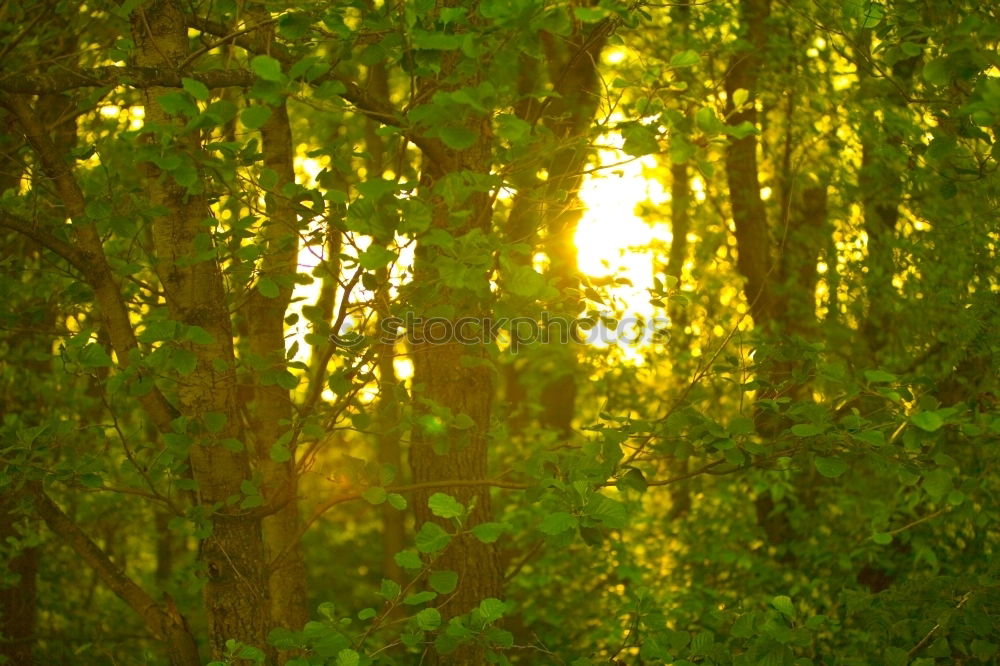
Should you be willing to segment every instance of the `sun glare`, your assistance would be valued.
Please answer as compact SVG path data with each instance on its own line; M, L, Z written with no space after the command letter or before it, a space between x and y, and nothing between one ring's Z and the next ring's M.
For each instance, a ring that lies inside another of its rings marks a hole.
M655 167L655 159L648 157L620 164L627 157L619 150L600 150L599 164L616 166L599 169L587 177L580 190L580 198L585 208L575 236L579 269L588 276L626 278L632 285L617 286L611 294L623 303L628 314L650 316L654 312L647 290L652 287L655 268L652 244L658 241L670 241L669 226L661 223L652 225L640 218L634 211L639 204L647 201L655 205L669 201L669 194L657 180L648 178L646 170ZM605 138L613 145L620 145L620 136L610 136Z
M592 278L614 278L627 280L610 288L610 294L623 308L625 316L651 317L656 310L649 302L648 289L652 288L655 269L654 244L658 241L667 242L671 240L669 225L664 223L650 224L635 213L638 204L646 202L656 205L669 202L669 194L657 179L648 177L648 170L657 167L653 157L630 160L620 149L622 138L615 133L601 138L608 147L599 151L598 158L600 167L584 179L579 195L584 210L574 237L579 270ZM291 312L300 312L303 305L315 302L321 283L317 280L309 284L300 284L295 287ZM301 182L313 184L324 165L319 161L299 155L296 160L296 172ZM325 247L308 245L300 248L298 260L300 270L310 272L322 261ZM301 317L289 339L301 341L294 360L307 362L309 349L302 341L306 332L304 321ZM622 348L627 359L641 363L641 351L623 343ZM413 369L400 367L400 376L408 376ZM407 257L401 257L401 262L407 262Z

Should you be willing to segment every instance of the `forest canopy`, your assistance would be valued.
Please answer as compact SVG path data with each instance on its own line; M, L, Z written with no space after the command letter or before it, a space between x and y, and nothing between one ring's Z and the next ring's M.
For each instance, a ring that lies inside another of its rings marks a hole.
M340 665L439 664L912 665L996 663L1000 656L1000 142L1000 5L964 0L629 0L0 0L0 664Z

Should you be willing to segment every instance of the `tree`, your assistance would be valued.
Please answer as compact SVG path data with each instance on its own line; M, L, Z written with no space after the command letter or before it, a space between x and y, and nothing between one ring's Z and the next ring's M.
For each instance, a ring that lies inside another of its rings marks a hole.
M997 371L998 17L989 5L853 1L829 7L799 0L722 2L367 2L101 0L88 4L0 5L0 461L0 656L12 663L332 664L635 663L991 662L997 653L996 506ZM579 261L579 249L597 249L629 271L599 273ZM633 222L652 231L640 247L625 247L621 237ZM594 227L605 231L608 248L582 248ZM615 205L592 207L596 191Z

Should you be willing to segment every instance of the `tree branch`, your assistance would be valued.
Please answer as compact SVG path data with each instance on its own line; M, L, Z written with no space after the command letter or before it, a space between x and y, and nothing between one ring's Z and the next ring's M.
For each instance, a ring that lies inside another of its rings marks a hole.
M345 89L339 96L353 105L365 116L381 124L397 127L403 130L404 137L419 148L427 158L444 171L451 169L452 160L443 145L436 140L416 134L405 122L404 114L397 109L387 100L381 99L368 92L351 79L335 73L331 71L311 81L310 85L319 85L328 81L335 81L341 83ZM266 51L261 47L259 41L250 36L231 32L227 26L198 16L186 15L186 20L189 27L225 40L244 49L249 53L269 55L286 66L296 63L297 58L292 55L280 44L268 44Z
M0 226L17 232L65 259L84 275L87 271L87 266L84 259L74 247L58 239L31 222L5 211L0 211Z
M120 367L127 368L130 362L130 353L139 347L132 324L130 313L103 249L103 242L94 224L87 219L85 198L65 153L55 146L48 131L32 108L21 97L0 93L0 106L4 106L13 114L35 152L44 172L53 182L67 214L73 221L73 241L77 246L76 252L86 267L84 273L87 281L94 290L102 321L116 355ZM177 412L161 392L156 388L139 399L148 413L161 432L168 432Z
M177 666L197 666L201 663L196 644L183 618L172 605L165 607L157 603L116 564L53 502L38 484L30 484L25 490L32 502L35 510L51 531L74 550L77 554L98 576L104 584L138 614L154 637L166 643L171 663Z

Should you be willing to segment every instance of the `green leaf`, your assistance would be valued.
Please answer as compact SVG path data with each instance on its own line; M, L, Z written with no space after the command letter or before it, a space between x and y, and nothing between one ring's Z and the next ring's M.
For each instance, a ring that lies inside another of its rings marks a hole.
M669 154L671 161L675 164L681 164L685 163L695 155L696 151L696 147L690 142L685 139L683 135L675 135L670 142L669 149Z
M659 152L659 141L655 128L637 123L629 123L621 126L620 130L624 141L622 150L628 154L636 157Z
M409 550L396 553L393 560L404 569L413 570L422 568L423 564L418 554L410 550Z
M437 130L437 133L441 140L450 148L454 150L463 150L472 146L476 139L476 134L470 130L464 127L444 127Z
M781 613L790 618L794 618L797 613L790 597L783 595L772 597L771 601L771 605Z
M729 135L738 140L759 132L756 127L751 121L744 121L735 126L727 126L726 131Z
M189 326L185 334L186 339L196 344L206 345L215 343L215 338L203 328L199 326Z
M688 50L678 53L671 57L670 62L670 66L676 68L680 68L693 66L699 63L700 57L696 51L692 50Z
M939 501L953 488L951 474L948 470L941 468L936 468L925 473L923 478L922 485L925 490L935 501Z
M872 535L872 539L874 543L881 545L886 545L892 542L893 538L891 534L884 532L877 532Z
M383 579L380 584L379 595L388 600L394 600L401 592L401 585L390 579ZM406 568L420 568L420 561L417 557L417 567L403 567ZM398 553L396 560L399 564L398 556L404 553Z
M869 2L866 7L862 10L862 14L860 18L860 24L862 28L867 29L873 28L877 26L885 16L885 12L882 6L876 2Z
M357 666L360 662L360 654L349 648L344 648L338 652L336 660L336 666Z
M262 168L258 178L258 182L261 188L265 190L274 190L278 183L278 176L277 172L269 168Z
M308 14L301 12L291 12L282 15L278 21L278 32L284 39L295 40L302 38L309 29L311 22Z
M200 101L207 101L210 96L210 92L207 86L201 82L194 79L186 78L182 78L182 86L191 96Z
M187 96L179 92L172 92L157 97L157 102L165 113L172 115L183 115L189 117L193 117L199 114L199 109Z
M291 459L291 454L287 446L280 442L276 442L270 447L269 455L272 461L279 463L285 462Z
M364 268L368 270L375 270L384 267L397 258L397 254L386 248L376 244L371 244L359 257L359 264Z
M440 626L442 619L440 612L434 608L426 608L417 613L416 618L417 624L421 630L427 631L431 631L436 629Z
M431 495L428 501L428 505L432 513L437 516L444 518L454 518L462 516L466 508L454 498L446 493L437 492Z
M113 363L111 358L100 344L90 343L83 348L78 357L81 365L88 368L111 367Z
M558 511L550 514L543 519L539 528L542 533L549 535L556 535L576 527L578 523L577 518L566 512Z
M388 496L386 491L383 487L374 486L365 490L362 496L366 501L374 505L379 505L385 502Z
M495 522L486 522L473 527L471 531L474 536L483 543L495 543L506 528L503 524Z
M418 605L432 600L437 597L436 593L429 591L423 591L409 595L405 598L403 603L407 605Z
M276 375L276 383L282 388L291 391L296 389L300 381L300 377L286 370L280 370Z
M481 601L478 609L482 619L486 622L492 622L502 617L506 609L506 604L495 598L488 598Z
M618 529L626 527L628 523L628 515L624 504L618 501L599 494L594 494L586 508L586 514L592 518L600 521L608 527Z
M241 452L244 450L244 446L242 442L238 439L234 438L225 438L218 443L224 448L230 451L237 452Z
M397 493L390 493L387 498L389 505L396 509L401 511L406 509L408 504L405 498L401 495Z
M190 188L196 185L198 181L198 173L195 167L188 163L184 163L172 172L172 176L177 184L186 188Z
M273 113L269 107L260 105L256 105L245 108L240 114L240 119L243 125L249 129L257 129L264 125Z
M724 124L717 116L713 108L707 107L703 107L696 112L695 117L695 122L700 129L707 134L718 134L724 130Z
M648 484L641 470L631 467L629 467L616 483L616 487L620 490L629 489L634 490L640 493L645 493L648 488Z
M448 594L456 589L458 582L458 574L453 571L446 571L442 570L431 573L428 581L431 588L435 591L441 594Z
M923 66L922 73L924 79L929 83L936 86L943 86L949 84L950 76L945 58L936 58L929 61Z
M501 114L496 117L497 128L496 132L499 137L512 143L517 143L523 141L529 137L531 132L531 124L512 114Z
M754 635L754 616L751 612L740 616L733 624L730 630L730 634L734 637L739 638L748 638Z
M211 433L220 433L227 421L227 418L225 414L220 412L207 412L202 415L202 420L207 431Z
M250 63L251 70L260 78L269 81L281 81L283 78L280 62L271 56L263 55L258 55L253 58Z
M846 462L838 458L818 456L814 460L814 464L817 471L822 475L829 478L836 478L845 473L848 467Z
M186 349L175 349L171 359L171 365L180 375L187 375L192 373L197 367L197 358L194 353Z
M79 477L80 484L88 488L99 488L103 483L101 476L96 474L84 474Z
M795 424L790 429L793 434L799 437L810 437L819 435L825 432L826 428L822 426L814 424Z
M425 522L415 537L415 543L418 550L424 553L430 553L439 551L446 547L451 540L451 536L445 530L435 523L429 522Z
M885 443L885 437L883 432L876 430L871 430L852 434L855 438L875 447L882 447Z
M515 295L527 298L532 298L542 293L546 285L545 278L539 273L529 266L518 266L510 275L505 284L509 292Z
M280 292L278 285L272 278L263 275L258 281L257 288L262 296L273 299L279 296Z
M433 32L416 29L412 31L412 43L415 48L426 50L452 50L460 48L462 43L462 36L440 32Z
M973 654L981 661L986 662L993 658L998 653L998 645L994 643L979 639L976 639L971 642L970 647Z
M593 8L585 7L576 7L574 10L574 14L579 21L586 23L590 23L603 20L608 13L607 9L600 7Z
M873 383L885 383L894 382L897 380L897 376L884 370L865 370L864 375L867 381Z
M910 421L919 428L927 432L935 432L943 426L944 421L937 411L927 411L921 412L911 415Z
M397 185L395 181L379 178L370 178L356 185L357 190L365 197L377 201L397 190Z

